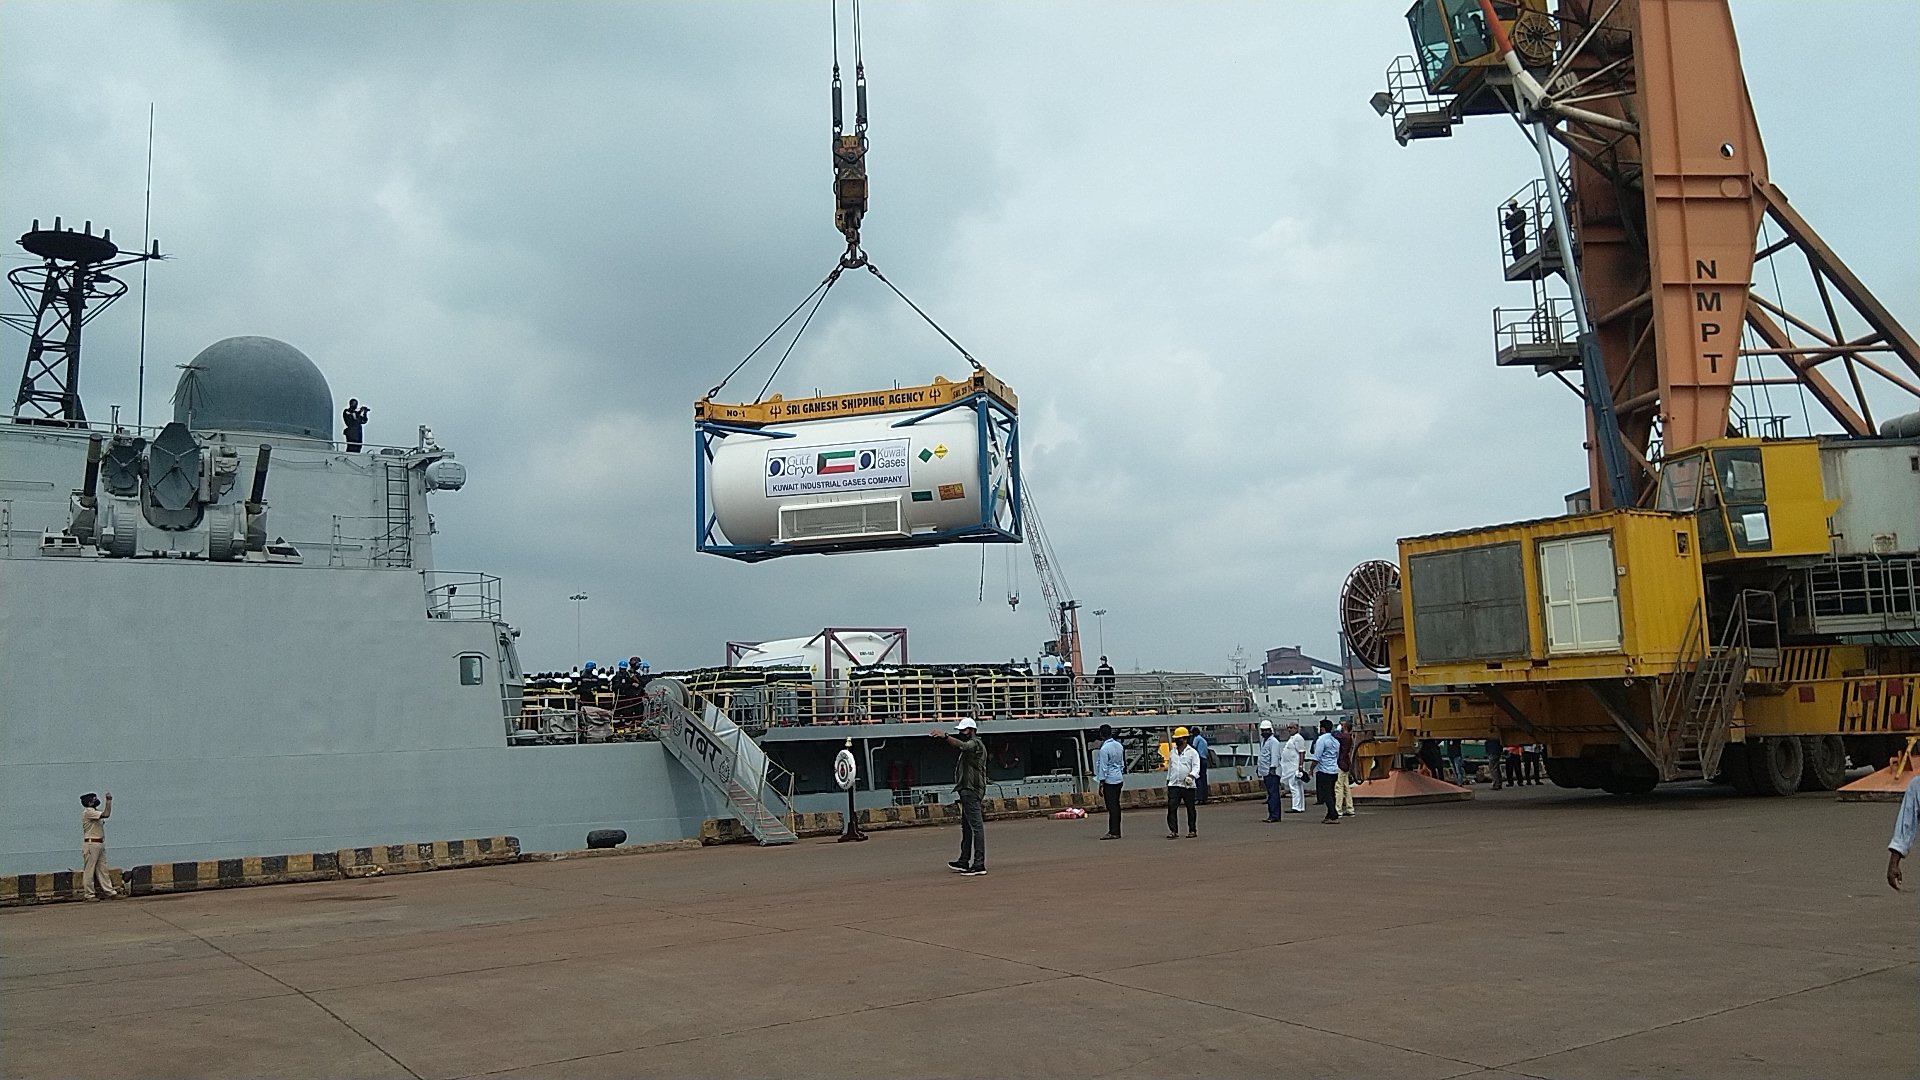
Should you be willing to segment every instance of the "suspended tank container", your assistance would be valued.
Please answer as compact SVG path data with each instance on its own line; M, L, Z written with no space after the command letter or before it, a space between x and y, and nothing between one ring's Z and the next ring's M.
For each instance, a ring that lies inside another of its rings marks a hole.
M793 554L867 551L962 542L1013 543L1022 541L1016 402L1011 390L982 368L960 383L937 377L932 385L794 400L778 397L747 405L695 403L697 550L753 562Z

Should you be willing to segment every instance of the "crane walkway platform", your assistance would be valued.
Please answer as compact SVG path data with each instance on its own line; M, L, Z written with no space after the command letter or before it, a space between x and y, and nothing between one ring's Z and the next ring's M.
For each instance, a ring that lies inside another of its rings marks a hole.
M1268 826L1257 802L1201 806L1198 839L1167 842L1159 811L1128 812L1121 842L1099 842L1104 820L989 822L987 876L952 874L956 828L896 829L854 846L813 839L778 847L735 846L0 911L0 1060L8 1077L685 1077L1365 1076L1369 1077L1916 1076L1920 1064L1910 1019L1920 1011L1919 891L1893 892L1883 880L1893 807L1816 795L1750 800L1704 784L1623 799L1540 786L1481 793L1470 802L1370 810L1330 827L1299 814Z

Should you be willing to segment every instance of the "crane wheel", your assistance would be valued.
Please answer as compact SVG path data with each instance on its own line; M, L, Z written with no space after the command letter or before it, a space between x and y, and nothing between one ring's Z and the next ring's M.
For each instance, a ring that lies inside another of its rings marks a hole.
M1834 791L1845 782L1847 756L1844 741L1838 735L1802 736L1804 764L1799 786L1800 791Z
M1547 757L1545 761L1546 771L1550 780L1557 786L1572 789L1593 789L1601 787L1609 774L1604 765L1586 758L1568 757Z
M1627 771L1616 768L1609 771L1606 779L1600 787L1609 794L1631 796L1644 795L1652 792L1659 782L1656 774L1638 771Z
M1805 755L1800 738L1789 737L1771 737L1748 741L1748 771L1754 787L1754 793L1763 796L1784 796L1792 794L1799 789L1801 777L1805 767Z
M1720 772L1717 778L1730 784L1738 794L1749 796L1759 794L1759 789L1754 780L1750 762L1751 752L1758 744L1729 744L1724 748L1720 761Z

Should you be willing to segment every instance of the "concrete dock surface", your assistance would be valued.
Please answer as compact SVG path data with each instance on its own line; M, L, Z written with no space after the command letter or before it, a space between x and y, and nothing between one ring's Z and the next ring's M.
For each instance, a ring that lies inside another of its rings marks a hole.
M870 1077L1708 1077L1920 1077L1920 864L1897 894L1883 880L1894 806L1837 803L1829 793L1759 800L1696 784L1627 800L1544 787L1478 793L1474 802L1365 810L1336 826L1319 825L1317 809L1267 825L1259 802L1202 806L1199 838L1167 841L1161 812L1130 811L1124 840L1103 843L1104 819L988 822L989 874L964 878L946 869L959 840L954 827L892 829L861 845L809 840L788 848L727 847L0 911L0 1072L17 1077L432 1077L503 1076Z

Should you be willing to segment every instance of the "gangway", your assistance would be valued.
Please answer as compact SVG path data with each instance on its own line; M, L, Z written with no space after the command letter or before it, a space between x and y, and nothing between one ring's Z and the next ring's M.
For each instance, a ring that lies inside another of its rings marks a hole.
M781 767L771 762L755 741L717 706L687 692L683 685L662 679L649 686L645 724L674 758L724 798L728 807L762 845L791 844L798 839L789 824L793 811L788 797L773 787L769 773ZM693 702L700 710L697 714L684 701Z

